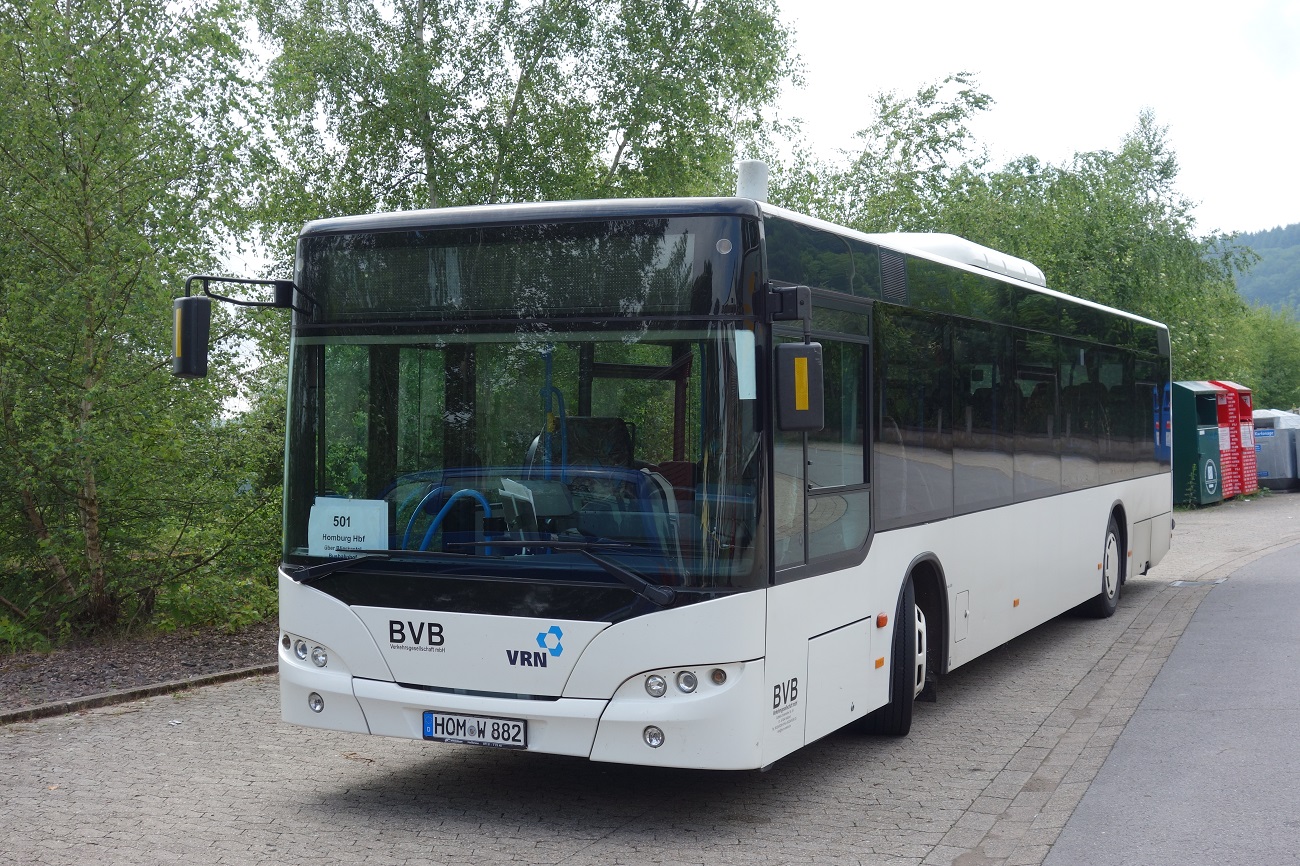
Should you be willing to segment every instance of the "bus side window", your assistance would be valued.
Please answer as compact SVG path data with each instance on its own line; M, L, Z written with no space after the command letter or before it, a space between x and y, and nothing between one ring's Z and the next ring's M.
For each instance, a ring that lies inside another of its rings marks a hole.
M878 530L949 518L953 513L953 437L951 341L948 324L935 315L889 308L888 313L878 312L876 350L878 359L875 372L880 403L875 441Z

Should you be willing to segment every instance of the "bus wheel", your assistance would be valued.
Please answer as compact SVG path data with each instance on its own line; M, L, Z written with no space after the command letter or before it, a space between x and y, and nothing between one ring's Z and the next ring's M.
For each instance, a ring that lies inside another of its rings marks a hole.
M890 703L870 713L857 722L857 729L863 733L905 737L909 733L912 721L914 700L919 689L917 683L925 684L925 631L923 615L915 603L915 592L910 576L905 584L896 614L892 653Z
M1106 618L1112 616L1117 608L1124 578L1124 557L1120 540L1118 524L1112 514L1107 526L1101 571L1101 592L1087 603L1086 612L1095 618Z

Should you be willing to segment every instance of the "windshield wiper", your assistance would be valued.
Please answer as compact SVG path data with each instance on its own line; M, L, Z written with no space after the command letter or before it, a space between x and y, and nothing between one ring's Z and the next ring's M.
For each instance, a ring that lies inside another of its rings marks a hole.
M300 566L289 575L294 581L305 584L313 582L335 572L353 567L357 563L375 559L386 560L398 557L434 559L446 557L442 553L434 551L423 551L392 549L370 549L336 548L339 552L357 555L344 558L337 558L312 566Z
M566 552L577 552L596 564L607 573L626 585L639 596L659 606L667 606L673 603L676 593L672 588L653 583L645 577L621 564L597 554L595 550L620 550L633 549L631 544L612 542L591 542L583 540L536 539L532 540L496 539L491 541L473 542L463 542L467 546L488 546L492 547L531 548L543 547Z
M334 559L330 561L312 566L303 566L290 573L289 577L298 583L305 584L311 583L337 571L350 568L358 563L368 560L390 558L390 553L383 551L365 551L354 557Z

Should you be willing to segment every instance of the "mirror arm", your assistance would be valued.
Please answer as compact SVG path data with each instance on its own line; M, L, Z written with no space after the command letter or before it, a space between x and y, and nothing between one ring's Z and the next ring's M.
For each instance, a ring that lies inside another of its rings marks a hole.
M216 300L242 306L290 309L303 315L310 315L310 310L293 305L294 293L300 294L315 306L320 306L314 297L300 289L290 280L270 280L235 278L210 275L196 275L188 278L185 284L185 295L190 297L193 284L199 282L202 294ZM275 300L267 302L242 301L210 291L210 283L225 283L241 285L272 286L274 290Z

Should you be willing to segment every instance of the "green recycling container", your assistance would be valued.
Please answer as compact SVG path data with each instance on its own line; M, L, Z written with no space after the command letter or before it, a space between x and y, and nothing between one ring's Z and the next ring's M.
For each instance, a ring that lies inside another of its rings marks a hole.
M1208 505L1223 499L1220 472L1220 432L1217 410L1217 396L1223 389L1208 382L1189 381L1173 383L1172 393L1173 437L1172 469L1173 475L1173 496L1175 504Z

